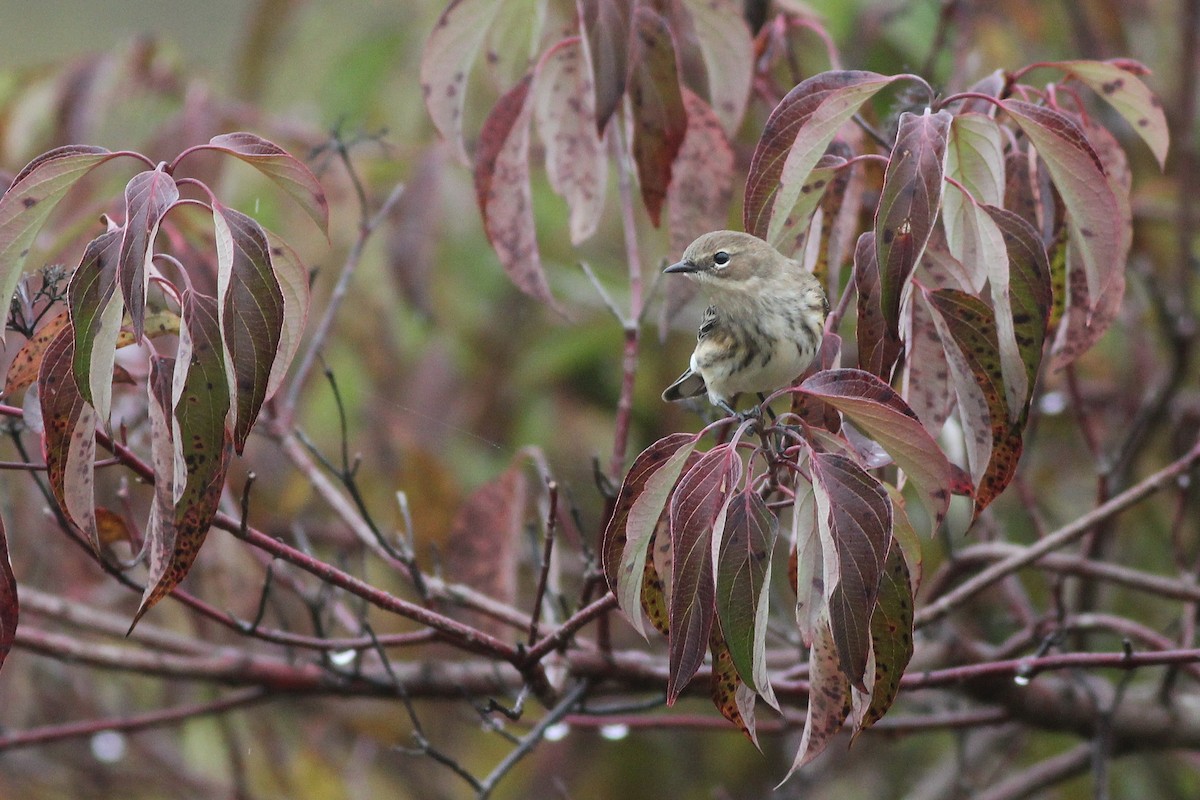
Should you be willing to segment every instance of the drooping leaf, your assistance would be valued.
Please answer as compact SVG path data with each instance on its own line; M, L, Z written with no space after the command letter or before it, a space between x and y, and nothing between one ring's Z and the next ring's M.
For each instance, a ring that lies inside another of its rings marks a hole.
M639 612L640 583L643 576L649 542L670 494L696 443L696 436L678 432L655 442L635 459L624 480L616 501L613 514L606 526L601 549L601 565L608 585L635 629L645 638L646 634Z
M183 337L189 338L188 358L176 360L172 377L173 423L167 422L177 433L178 448L186 470L185 481L170 512L174 537L169 550L164 546L159 560L151 559L146 589L130 629L154 605L173 590L189 572L217 511L230 458L231 438L225 424L230 402L225 373L223 346L216 299L185 290L183 297L183 321L180 350L184 351ZM168 513L164 507L158 513Z
M669 668L667 694L668 703L672 705L703 661L715 615L715 587L713 571L713 539L723 533L727 506L735 484L740 480L742 465L735 448L720 444L703 455L695 465L683 475L672 494L669 508L673 564L669 610Z
M892 503L893 515L893 546L899 546L903 556L910 583L910 593L914 598L921 583L923 572L923 551L920 539L907 513L905 499L898 489L888 483L883 483Z
M734 154L714 112L699 96L684 87L683 96L688 119L686 134L672 169L673 178L667 192L667 213L672 255L681 255L688 244L703 233L725 227L733 188Z
M426 107L437 130L450 144L455 154L464 165L470 162L463 139L463 121L468 75L492 23L503 4L497 0L452 0L440 16L424 45L420 68L420 80Z
M971 402L972 395L962 384L973 381L986 405L987 430L972 430L983 421L973 414L965 414L964 424L968 441L968 460L978 459L982 453L988 453L986 465L981 471L979 463L971 462L972 475L976 478L975 517L979 515L1012 480L1022 448L1022 425L1011 422L1004 390L995 322L991 309L976 297L949 288L926 293L954 375L962 407Z
M714 626L710 639L710 649L712 656L712 670L710 680L710 695L717 710L747 736L755 747L761 749L758 742L753 718L747 719L743 717L738 700L738 690L743 684L734 663L729 647L721 636L720 630Z
M839 156L826 154L819 160L802 185L795 205L789 210L779 209L780 214L784 214L782 223L776 232L777 246L784 253L795 253L803 247L806 251L813 247L812 228L818 227L814 214L821 206L827 187L831 186L841 173L840 168L845 165L846 159Z
M906 354L902 387L902 395L932 436L939 436L952 411L954 403L954 389L939 335L926 304L914 296L909 317L901 332ZM930 274L931 256L938 251L931 239L920 269L921 281L932 280L935 287L941 285L937 276ZM953 282L953 288L961 288L960 284ZM953 258L941 250L947 259Z
M941 205L947 148L952 115L945 111L932 114L927 111L921 115L901 113L897 138L888 163L874 226L876 254L880 278L880 297L884 319L891 334L898 337L901 296L908 279L920 259L934 226Z
M95 167L113 157L113 153L103 148L83 145L69 145L51 150L37 157L21 170L0 198L0 301L5 309L13 294L36 236L57 204L72 186ZM0 328L0 341L5 331Z
M267 235L261 226L250 217L214 201L212 205L218 264L217 285L219 318L225 349L224 362L228 369L230 398L235 411L233 441L236 451L241 455L250 431L266 398L272 366L279 354L285 310L283 293L274 272Z
M182 494L187 481L187 466L183 460L182 445L178 422L173 412L172 383L176 358L152 354L147 384L148 422L150 441L150 460L154 475L154 484L150 512L145 531L145 547L149 574L163 576L170 571L175 549L176 534L175 521L175 504ZM180 335L180 356L190 360L191 335L185 326Z
M817 627L809 661L809 697L804 730L792 765L784 781L823 751L840 730L851 709L851 685L839 663L839 653L829 619L823 619Z
M674 163L683 144L688 125L688 117L680 87L675 48L670 29L665 19L648 7L639 5L635 9L633 19L633 43L629 81L629 93L633 122L632 154L636 167L643 201L651 221L657 228L672 179Z
M976 204L1000 205L1004 197L1005 180L1004 139L1000 128L994 120L982 114L971 113L955 116L951 125L946 160L946 177L954 179L970 193ZM971 260L964 255L965 239L964 227L974 221L964 216L972 212L972 203L960 192L952 189L944 195L942 217L948 248L952 255L964 262Z
M5 381L3 397L19 404L23 392L36 381L47 349L56 337L71 322L67 312L61 312L42 324L17 352L9 366Z
M1050 65L1064 70L1088 86L1124 118L1150 148L1161 168L1165 168L1165 162L1169 147L1169 132L1161 101L1137 75L1149 73L1142 65L1125 61L1074 60L1057 62Z
M149 278L149 263L153 253L154 241L163 217L172 204L179 199L179 191L173 178L161 166L157 169L144 171L134 176L125 187L126 222L123 228L118 257L118 281L125 306L132 320L135 334L140 340L145 312L145 299Z
M642 611L656 630L664 636L669 636L669 624L667 598L669 591L671 545L669 531L669 518L665 508L655 527L648 545L648 556L645 561L640 597ZM665 565L666 569L659 568Z
M112 377L118 336L125 306L117 289L120 250L123 239L122 229L108 231L89 242L68 286L68 306L75 334L74 377L84 397L96 409L100 420L107 422L110 413ZM136 341L138 337L131 321L130 329ZM140 319L144 331L145 315Z
M873 232L865 232L859 238L855 249L853 279L857 295L857 321L856 332L859 367L888 380L901 352L901 343L898 336L890 330L883 315L879 276Z
M870 646L869 620L877 598L880 579L892 526L891 504L883 487L852 460L839 454L813 452L810 462L823 550L831 547L836 554L836 574L823 576L828 595L829 617L841 670L852 685L866 692L864 680ZM828 566L834 561L827 555L824 560Z
M855 735L868 728L880 719L892 705L899 691L900 680L913 654L914 605L909 571L901 548L894 539L890 546L881 581L878 602L872 614L870 623L875 669L869 704L864 708L862 716L855 720Z
M82 396L73 374L74 332L65 326L46 347L38 377L38 390L44 427L43 450L50 489L66 519L86 535L89 541L98 551L98 538L95 521L94 476L96 413Z
M836 71L823 73L803 81L789 92L770 114L754 153L747 178L743 218L744 230L774 244L810 175L836 133L872 95L898 78L860 71Z
M1036 149L1065 205L1071 238L1077 242L1085 268L1089 293L1098 298L1104 292L1115 274L1124 271L1124 255L1121 251L1121 229L1124 220L1120 205L1106 177L1102 162L1082 130L1062 112L1018 100L1009 99L1000 101L1007 114L1017 123Z
M771 688L766 666L766 638L770 588L767 579L771 573L771 560L778 528L778 520L757 492L751 489L744 489L731 497L726 514L724 534L721 540L716 565L717 614L723 639L727 645L738 674L746 685L757 692L773 707L778 706Z
M734 0L683 0L683 4L691 16L706 69L710 104L726 135L732 139L740 126L749 97L754 68L754 52L751 33L743 19L741 5Z
M266 398L272 397L280 386L299 347L309 311L311 296L308 270L293 249L273 233L265 230L272 270L278 282L283 301L283 315L278 347L266 388Z
M271 141L249 132L235 132L215 136L208 143L209 147L232 155L252 166L272 181L298 202L309 217L328 235L328 203L322 187L312 171L301 161Z
M544 56L533 87L534 116L540 136L545 146L547 176L554 191L566 200L570 213L569 227L572 244L578 245L595 234L604 205L608 166L603 141L595 129L595 95L580 39L573 37L559 42Z
M956 481L956 469L949 461L914 413L895 390L874 375L860 370L844 369L820 372L805 380L799 388L803 392L816 395L845 414L854 424L880 444L918 489L919 497L932 519L933 532L939 527L948 511L952 486Z
M521 291L552 306L554 301L542 269L534 224L529 169L529 128L533 108L528 98L533 76L528 75L496 103L483 126L477 151L474 177L476 198L482 214L486 233L506 273Z
M12 569L3 519L0 517L0 669L3 664L15 641L15 635L19 620L19 603L16 579Z
M862 204L863 171L850 165L836 170L830 179L820 201L819 209L822 217L817 255L811 271L824 286L841 285L840 270L848 252L852 258L856 224ZM836 139L829 145L827 157L848 159L853 157L853 150L844 139Z
M634 0L578 0L579 16L583 33L583 42L587 59L590 65L596 94L595 119L597 131L602 133L624 94L628 76L629 52Z

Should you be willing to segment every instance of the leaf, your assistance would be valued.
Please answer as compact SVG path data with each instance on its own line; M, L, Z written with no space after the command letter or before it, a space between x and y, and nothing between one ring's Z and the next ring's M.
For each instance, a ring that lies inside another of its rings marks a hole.
M629 82L629 95L633 121L632 155L636 166L643 202L655 228L660 224L662 210L672 178L673 165L684 141L688 125L688 116L680 88L675 49L670 30L665 20L648 7L639 5L635 9L633 19L634 34Z
M95 519L94 476L96 413L81 395L73 374L74 332L67 326L59 332L46 348L38 378L38 390L44 427L43 450L51 492L67 520L81 531L98 551L98 538Z
M477 202L481 211L487 236L508 276L521 291L553 307L555 304L542 269L535 232L528 158L531 104L528 100L533 76L527 75L517 86L499 100L484 123L477 152L474 179Z
M946 157L946 177L954 179L964 187L978 204L1000 205L1004 197L1005 180L1004 139L1000 128L994 120L982 114L968 113L955 116L951 124ZM944 195L942 219L950 252L963 261L963 226L970 221L963 219L964 213L969 213L970 203L960 192L950 191Z
M669 516L664 509L652 533L647 548L649 556L645 561L640 596L641 608L655 629L664 636L669 636L669 625L667 601L669 590L671 542L669 532ZM665 565L667 569L660 569L660 565Z
M906 356L904 364L903 396L930 434L936 437L940 434L953 409L954 401L954 390L949 369L939 336L927 305L914 297L907 325L901 330ZM924 264L928 262L931 248L927 248Z
M881 485L853 461L840 454L813 452L810 463L823 548L831 548L836 554L837 574L823 577L828 597L830 623L841 669L851 684L865 692L864 676L870 647L869 619L875 604L888 543L891 539L892 517L890 501ZM826 566L834 562L826 555Z
M800 384L800 391L817 396L840 411L886 450L917 488L922 502L933 521L931 535L940 525L949 509L951 486L955 483L956 470L914 413L895 390L872 374L859 370L842 369L819 372Z
M52 317L39 328L19 349L10 364L6 377L3 394L5 398L19 403L23 392L36 381L47 349L56 337L68 325L70 318L65 311Z
M158 169L140 172L127 183L124 191L126 218L119 249L117 275L126 308L132 320L134 333L140 342L142 336L146 294L155 238L164 215L179 198L179 191L173 178L160 165Z
M298 202L305 212L328 237L328 202L321 184L309 168L301 161L274 143L255 134L246 132L235 132L214 136L208 143L209 148L228 153L250 165L272 181Z
M769 609L769 578L773 551L779 521L756 491L745 488L730 498L716 564L716 605L721 634L728 647L738 674L747 686L758 693L773 707L779 708L770 684L766 664L766 638Z
M634 2L630 0L577 0L585 54L591 69L596 98L595 113L596 130L602 134L625 92L629 60L629 50Z
M849 120L870 97L898 78L861 71L834 71L822 73L805 80L791 90L770 114L753 155L746 183L743 222L745 231L776 244L790 210L794 208L809 175L842 125Z
M14 643L19 620L19 605L16 579L12 569L3 520L0 517L0 666L1 668Z
M1011 422L1004 390L994 317L991 310L979 298L951 289L926 292L926 297L935 313L934 320L941 335L958 389L961 407L970 403L970 395L963 385L966 381L974 381L986 406L986 415L968 415L964 421L968 443L968 456L977 485L974 519L978 516L1012 480L1022 448L1022 426ZM988 453L986 467L982 468L978 460L983 453ZM985 418L988 424L987 430L977 428Z
M859 367L888 380L902 351L900 338L891 332L884 318L874 242L875 233L865 232L859 238L855 249L853 279L857 295L857 318L856 333Z
M814 214L821 206L825 196L826 188L832 185L845 171L840 169L846 164L846 158L826 154L821 158L809 174L807 179L800 188L800 193L795 205L787 211L782 223L777 229L778 246L782 252L796 252L807 245L812 235L812 228L819 228Z
M525 522L528 488L523 455L518 455L503 473L474 490L456 512L450 526L446 552L447 572L458 582L469 586L503 603L511 604L516 598L518 559ZM497 630L489 620L488 630Z
M749 97L754 69L754 49L751 33L743 18L741 5L734 0L683 0L683 4L691 16L706 69L709 88L709 101L726 135L731 138L735 136L741 124Z
M169 548L163 547L159 558L151 558L147 585L140 605L131 624L131 630L148 610L175 588L189 572L217 511L229 462L231 439L224 422L231 404L225 377L223 347L216 299L185 290L183 297L183 324L180 334L180 350L191 353L188 358L176 361L172 378L172 399L178 444L186 470L185 482L172 510L162 509L158 513L170 513L174 537ZM156 481L161 474L156 463Z
M273 270L267 235L257 222L244 214L214 201L212 205L218 264L217 284L219 319L225 350L224 361L228 368L230 400L235 410L233 441L237 453L241 455L250 431L266 398L273 365L279 354L285 310L282 290Z
M901 114L897 136L888 164L874 226L876 254L880 277L880 296L883 316L891 334L898 337L899 312L902 292L909 277L919 261L932 232L941 204L948 138L952 116L944 110L932 115L928 110L920 116L905 112Z
M817 629L809 660L809 693L804 731L793 763L783 782L799 769L811 761L823 751L840 730L851 709L851 686L839 664L839 654L829 619L823 619Z
M13 294L36 236L57 204L72 186L95 167L114 157L114 153L100 147L80 145L68 145L51 150L37 157L20 171L0 198L0 301L6 307ZM4 330L0 328L0 340L4 335Z
M734 154L715 113L700 97L685 88L682 94L688 117L687 131L672 169L673 178L667 192L667 211L671 253L680 255L689 243L705 232L725 228L733 188Z
M1086 271L1088 292L1098 298L1105 290L1115 274L1125 270L1124 255L1121 251L1121 228L1125 221L1118 201L1106 177L1102 163L1083 132L1072 120L1059 111L1008 98L1000 104L1027 136L1045 164L1066 208L1071 238L1077 241Z
M420 69L420 79L425 105L437 130L450 144L457 158L464 164L470 164L463 138L463 121L468 75L495 17L503 4L497 0L452 0L442 13L426 41L422 53Z
M117 290L120 250L123 239L123 231L116 227L90 241L68 285L68 305L75 337L73 368L75 379L85 400L96 409L99 419L107 423L110 414L112 379L118 338L125 306ZM144 314L141 321L144 331L145 319Z
M890 484L884 482L884 487L887 491L892 504L893 514L893 547L898 545L902 553L909 578L911 596L915 597L921 582L923 571L923 558L921 541L907 514L906 502L900 491Z
M761 750L753 724L753 718L747 719L743 717L738 700L738 689L743 685L733 661L729 647L721 636L719 630L714 627L710 639L710 649L712 656L712 668L710 680L710 695L715 706L720 713L743 732L755 747Z
M1138 63L1107 61L1075 60L1057 62L1047 65L1062 69L1088 86L1124 118L1149 147L1160 166L1164 169L1169 147L1169 132L1161 101L1136 75L1149 72Z
M836 552L825 553L822 545L820 527L817 521L817 509L813 485L801 476L797 475L792 521L793 555L795 562L795 574L791 577L797 594L796 609L797 624L805 646L811 647L819 624L828 617L827 593L825 586L825 574L836 575ZM828 567L824 564L827 556L833 560Z
M272 397L280 386L299 347L311 303L309 272L294 250L276 235L264 229L267 239L272 271L278 281L283 303L283 313L279 343L266 388L266 398Z
M841 282L841 268L849 252L852 258L857 230L857 223L863 200L863 171L852 164L836 170L830 179L820 201L819 210L823 216L816 262L813 266L813 272L825 286ZM853 148L843 139L836 139L830 144L828 156L846 159L853 158Z
M733 485L740 480L742 465L734 447L719 445L703 455L695 465L684 474L672 495L669 508L673 563L673 570L669 603L669 667L667 693L668 705L672 705L703 661L715 614L715 590L713 570L713 538L721 538L728 503L732 495Z
M533 114L546 151L546 169L550 185L567 203L570 213L569 227L572 244L577 245L591 237L597 229L604 206L608 167L603 140L598 136L595 126L595 95L580 39L573 37L559 42L543 58L533 88Z
M625 477L615 502L613 514L606 526L601 547L601 566L608 585L633 626L642 636L646 636L641 617L638 613L640 589L649 542L669 496L697 441L695 435L679 433L661 439L644 450L634 461Z
M855 721L855 735L868 728L880 719L892 705L899 691L901 678L913 654L914 604L909 572L902 549L894 539L890 547L880 583L879 599L871 617L870 626L875 668L870 700L861 717Z

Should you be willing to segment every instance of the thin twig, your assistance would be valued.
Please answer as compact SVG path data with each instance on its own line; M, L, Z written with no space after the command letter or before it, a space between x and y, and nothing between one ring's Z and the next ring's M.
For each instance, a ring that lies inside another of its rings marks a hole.
M552 480L547 485L549 498L544 547L538 583L532 608L527 643L530 647L535 643L539 635L538 629L542 607L549 578L557 523L558 497L558 484Z

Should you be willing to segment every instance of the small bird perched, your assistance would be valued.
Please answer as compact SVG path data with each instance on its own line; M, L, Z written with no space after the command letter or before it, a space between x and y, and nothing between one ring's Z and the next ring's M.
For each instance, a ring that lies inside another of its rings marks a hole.
M711 403L734 415L732 400L741 392L769 393L787 385L807 368L818 351L830 305L817 278L763 240L746 233L724 230L703 234L685 249L681 261L666 268L663 273L682 273L694 280L710 303L699 329L689 368L662 393L664 401L676 401L706 393Z

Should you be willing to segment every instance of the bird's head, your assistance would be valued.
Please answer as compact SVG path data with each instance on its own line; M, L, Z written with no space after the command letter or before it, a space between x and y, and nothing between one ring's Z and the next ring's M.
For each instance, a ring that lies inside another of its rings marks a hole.
M731 289L745 287L781 273L788 260L766 241L747 233L725 230L706 233L699 237L686 248L680 261L666 268L663 273L683 273L703 286Z

